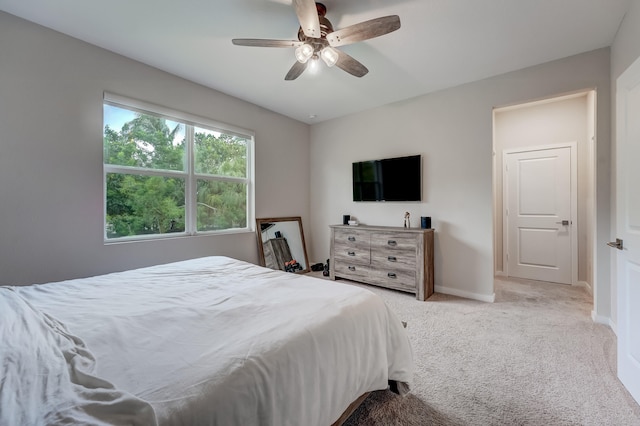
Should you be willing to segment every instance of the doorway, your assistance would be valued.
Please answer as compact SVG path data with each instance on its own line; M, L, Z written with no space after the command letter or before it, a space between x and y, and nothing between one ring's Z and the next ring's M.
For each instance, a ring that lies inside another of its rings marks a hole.
M577 179L576 142L565 145L555 145L503 151L503 197L505 208L503 249L505 258L504 262L506 275L510 277L523 278L571 285L577 281L577 216L576 212L577 200Z
M595 91L589 90L556 97L493 109L494 137L494 271L497 276L510 276L583 286L593 293L594 277L595 230ZM515 174L521 183L510 185L529 191L523 198L515 193L511 198L517 203L508 208L509 197L502 191L509 186L506 170L508 160L513 162L512 168L522 166L521 175ZM574 187L575 200L562 210L558 210L556 177ZM517 226L509 232L507 215L533 200L541 202L537 207L523 206L529 210L520 223L514 219L510 222ZM569 161L565 173L555 173L556 168L563 160L559 158L568 155ZM551 250L541 247L552 242L555 247ZM568 262L570 266L560 268L558 262ZM569 167L574 160L574 173ZM568 146L568 151L556 150Z

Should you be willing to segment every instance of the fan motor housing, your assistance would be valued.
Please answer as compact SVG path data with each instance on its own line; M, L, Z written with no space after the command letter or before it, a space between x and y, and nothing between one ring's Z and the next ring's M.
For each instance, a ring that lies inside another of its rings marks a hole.
M320 29L321 35L320 39L325 39L328 34L334 31L333 27L330 21L325 17L326 11L326 7L321 3L316 3L316 7L317 9ZM309 39L315 39L306 36L303 31L302 27L299 27L298 36L298 40L303 41L312 41Z

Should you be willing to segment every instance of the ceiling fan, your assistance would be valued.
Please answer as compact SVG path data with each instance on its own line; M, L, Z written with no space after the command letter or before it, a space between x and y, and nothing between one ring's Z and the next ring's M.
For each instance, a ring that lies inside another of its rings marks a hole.
M354 58L335 48L384 35L400 28L400 20L398 15L386 16L362 22L334 31L332 24L325 16L327 9L322 3L317 3L312 0L292 0L300 25L298 32L298 40L248 39L232 39L233 45L260 47L294 47L296 61L287 74L284 80L293 80L300 76L308 66L310 60L316 60L320 58L330 67L334 65L357 77L362 77L368 73L368 69Z

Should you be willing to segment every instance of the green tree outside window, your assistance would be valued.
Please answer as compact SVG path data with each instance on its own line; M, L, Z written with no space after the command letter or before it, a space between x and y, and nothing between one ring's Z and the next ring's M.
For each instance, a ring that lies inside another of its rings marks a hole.
M107 239L188 232L188 212L193 211L192 232L205 232L248 227L248 138L145 113L137 112L105 102L104 148L106 216L105 231ZM195 199L191 209L187 208L189 198ZM190 169L189 155L193 155L193 170ZM189 187L194 187L194 195L189 197Z

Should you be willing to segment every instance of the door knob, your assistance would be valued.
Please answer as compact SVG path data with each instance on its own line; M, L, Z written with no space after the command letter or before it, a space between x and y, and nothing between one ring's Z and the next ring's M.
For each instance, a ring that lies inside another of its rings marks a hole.
M556 222L556 224L560 224L564 226L568 226L570 225L570 221L568 220L563 220L560 222Z
M608 242L607 245L611 247L615 248L619 250L623 250L623 240L618 238L617 237L615 242Z

